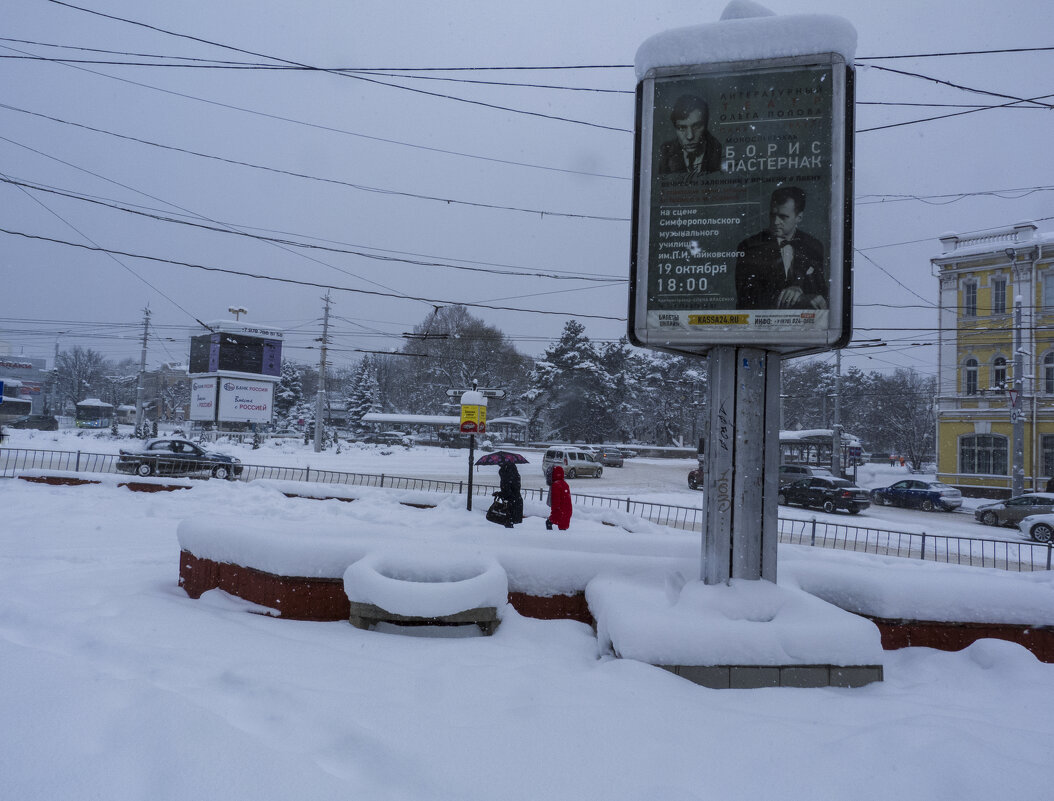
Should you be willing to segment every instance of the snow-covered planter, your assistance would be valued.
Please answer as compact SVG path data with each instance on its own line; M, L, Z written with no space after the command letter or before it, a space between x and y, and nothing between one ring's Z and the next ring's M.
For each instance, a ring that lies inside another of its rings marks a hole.
M359 628L368 628L371 623L382 621L404 624L448 624L475 623L489 635L500 620L508 598L508 580L506 572L494 558L474 553L459 554L456 550L439 550L427 549L409 553L390 550L373 552L349 566L344 575L344 587L351 605L350 621Z

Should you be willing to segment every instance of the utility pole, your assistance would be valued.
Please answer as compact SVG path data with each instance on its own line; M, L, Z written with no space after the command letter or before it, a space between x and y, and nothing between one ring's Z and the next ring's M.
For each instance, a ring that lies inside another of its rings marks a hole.
M323 331L321 341L319 371L319 380L315 411L314 452L322 452L323 413L325 403L326 381L326 357L328 341L328 324L330 308L330 296L328 291L324 299L324 308Z
M841 375L841 352L839 348L836 352L836 367L832 443L832 456L831 461L832 473L837 477L843 477L841 438L842 428L840 423Z
M144 424L144 388L150 315L151 313L149 307L144 309L144 327L141 352L141 357L136 390L136 427L137 433L141 431Z

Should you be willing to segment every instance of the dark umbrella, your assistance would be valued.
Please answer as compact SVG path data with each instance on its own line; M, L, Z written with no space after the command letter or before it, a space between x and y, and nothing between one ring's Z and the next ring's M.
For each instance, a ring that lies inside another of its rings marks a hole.
M528 460L520 454L504 451L494 451L479 458L474 465L499 465L507 463L517 464L528 463Z

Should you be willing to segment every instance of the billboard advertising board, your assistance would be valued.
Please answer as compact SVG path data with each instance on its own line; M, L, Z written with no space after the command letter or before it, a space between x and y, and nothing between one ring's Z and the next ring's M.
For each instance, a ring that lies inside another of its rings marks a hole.
M191 393L189 415L189 419L193 421L203 421L214 422L216 418L216 408L218 377L211 377L195 378L191 379Z
M270 382L219 377L219 385L218 422L243 422L267 424L271 422L273 401L274 384Z
M741 345L797 354L842 346L851 334L849 226L852 73L841 56L829 53L762 61L651 69L638 86L637 153L629 333L635 345L700 354L717 345Z

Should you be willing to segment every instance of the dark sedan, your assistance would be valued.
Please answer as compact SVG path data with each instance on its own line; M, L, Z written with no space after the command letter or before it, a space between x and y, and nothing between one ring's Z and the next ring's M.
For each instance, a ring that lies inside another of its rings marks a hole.
M925 511L932 511L936 510L951 511L960 507L963 501L961 491L940 482L914 479L904 479L887 487L872 489L871 498L876 505L892 505L919 508Z
M852 514L856 514L870 506L871 502L868 492L845 479L831 477L816 476L800 480L779 489L778 503L782 505L799 505L807 507L820 508L830 514L842 508Z
M31 415L9 424L9 427L15 429L33 429L47 431L56 431L60 428L57 418L51 415Z
M141 449L120 451L117 470L142 476L160 475L183 476L206 472L217 478L232 479L242 473L243 467L238 459L225 454L205 450L192 442L180 439L156 439L146 443Z

